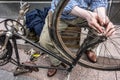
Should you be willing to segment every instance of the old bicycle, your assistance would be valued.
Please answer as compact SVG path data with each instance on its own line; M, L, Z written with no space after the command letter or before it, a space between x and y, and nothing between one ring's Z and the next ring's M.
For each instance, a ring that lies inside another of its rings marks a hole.
M62 57L57 55L53 52L50 51L39 45L35 43L18 33L18 31L15 27L14 23L16 24L17 22L18 26L20 26L24 33L25 31L24 26L20 24L20 23L15 20L9 19L7 19L1 22L5 23L4 24L6 28L6 31L1 31L0 34L0 46L1 44L0 64L1 66L6 64L9 62L11 62L16 65L20 67L24 67L31 68L35 67L42 68L47 68L45 69L51 68L55 68L57 67L53 67L37 65L29 65L21 64L19 55L17 46L16 39L19 38L24 40L28 43L38 48L44 52L56 58L64 63L69 66L66 68L58 68L56 69L65 70L69 72L70 72L75 65L78 64L89 67L97 69L106 70L117 70L120 68L119 63L119 27L115 26L116 27L116 31L118 31L114 36L110 37L106 37L103 35L99 35L93 36L94 40L91 40L85 43L90 43L86 45L84 44L82 44L80 45L78 49L74 51L70 51L72 50L65 44L64 40L61 35L62 35L61 31L60 33L57 26L59 18L59 16L62 11L69 0L61 0L56 9L52 18L52 26L49 26L49 29L52 41L55 46L60 52L64 53ZM101 45L97 48L98 58L98 62L96 63L92 63L87 60L83 55L87 48L99 43ZM82 43L83 39L84 40L82 36L81 35L87 35L87 31L90 30L84 23L73 25L71 26L76 26L82 29L82 27L87 27L86 28L82 34L82 30L81 32L75 31L70 30L71 34L72 33L80 34L80 37L79 42ZM111 47L110 46L114 47L114 50L117 55L118 56L113 56L112 51L107 48L107 47ZM12 47L14 47L15 51L16 59L13 59L12 56ZM10 25L7 23L9 22L13 23ZM13 46L12 45L10 40L12 40ZM79 27L80 25L81 27Z

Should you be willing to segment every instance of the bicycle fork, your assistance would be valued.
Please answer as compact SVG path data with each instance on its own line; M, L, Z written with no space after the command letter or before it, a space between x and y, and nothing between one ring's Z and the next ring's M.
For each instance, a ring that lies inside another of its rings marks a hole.
M91 43L87 45L84 43L83 43L78 51L75 59L72 64L75 66L77 64L83 53L85 53L85 52L88 48L100 43L101 43L107 40L107 37L105 36L97 36L95 39L90 42L88 40L87 44L88 42ZM72 67L68 70L71 71L73 67Z

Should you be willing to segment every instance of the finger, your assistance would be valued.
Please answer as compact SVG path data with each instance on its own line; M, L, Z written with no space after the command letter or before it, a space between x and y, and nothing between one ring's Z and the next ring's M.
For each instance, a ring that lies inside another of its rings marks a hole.
M95 25L90 24L88 25L98 33L99 33L101 32L97 30L94 26Z
M106 34L106 38L107 37L111 36L115 31L115 28L111 28Z
M103 19L98 16L97 18L98 22L102 27L105 22Z
M106 32L107 34L110 30L114 28L114 26L110 21L106 26L105 34Z
M92 24L88 24L92 29L97 30Z
M94 23L93 25L96 30L100 33L103 33L104 32L102 28L98 23Z

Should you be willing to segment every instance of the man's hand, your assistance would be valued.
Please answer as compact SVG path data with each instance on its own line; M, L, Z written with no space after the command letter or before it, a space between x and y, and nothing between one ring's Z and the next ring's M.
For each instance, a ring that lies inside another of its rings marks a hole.
M113 35L112 34L115 30L113 24L109 21L108 17L104 17L106 16L105 13L105 9L103 7L98 10L97 8L95 12L92 12L88 10L83 9L77 6L76 6L72 9L71 14L77 16L81 18L83 18L87 20L89 26L97 31L98 33L103 34L107 36ZM102 16L100 14L103 13ZM99 15L98 13L99 12ZM102 18L103 17L105 18Z
M107 16L103 25L105 29L104 33L107 37L112 35L115 31L115 27L111 21L110 21L108 17Z
M91 16L87 18L88 24L91 28L95 29L98 33L102 34L108 37L109 36L111 36L115 30L113 23L109 21L108 17L105 17L105 19L100 18L97 14L98 13L92 12L91 13L90 12Z
M90 16L86 18L87 21L89 26L94 29L99 33L104 33L103 27L100 25L103 25L104 22L102 20L97 14L98 13L93 12L89 12L89 14Z

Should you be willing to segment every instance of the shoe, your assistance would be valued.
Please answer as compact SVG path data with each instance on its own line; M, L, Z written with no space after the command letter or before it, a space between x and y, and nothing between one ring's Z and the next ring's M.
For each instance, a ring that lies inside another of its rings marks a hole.
M56 74L57 70L58 69L53 68L52 69L48 69L47 76L50 77L54 76ZM56 66L50 65L52 66L50 67L58 67Z
M96 63L97 61L97 57L95 53L95 52L92 51L92 50L88 50L85 52L88 58L91 62Z
M54 76L56 74L57 70L58 69L52 68L54 69L48 69L47 76L50 77ZM66 64L62 63L60 63L60 64L56 66L52 65L50 66L53 67L57 67L61 65L62 67L66 68L67 67Z
M64 63L61 63L60 65L65 68L68 66Z

